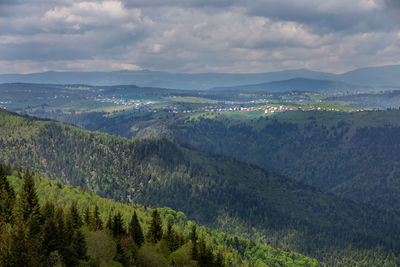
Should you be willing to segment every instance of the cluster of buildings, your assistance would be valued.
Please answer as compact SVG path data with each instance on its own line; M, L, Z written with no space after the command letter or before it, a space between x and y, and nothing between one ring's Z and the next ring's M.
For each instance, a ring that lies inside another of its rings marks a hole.
M144 105L148 105L154 103L150 101L146 101L131 99L127 100L125 99L113 97L107 97L100 95L99 95L95 97L94 100L95 101L103 103L111 103L116 105L120 105L127 106L134 105L137 107Z

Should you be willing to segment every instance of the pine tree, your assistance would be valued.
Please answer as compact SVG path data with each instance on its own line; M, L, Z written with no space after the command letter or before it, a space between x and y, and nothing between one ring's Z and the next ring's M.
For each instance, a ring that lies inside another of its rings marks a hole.
M212 266L214 261L212 251L207 247L205 243L204 237L203 235L198 244L199 251L198 256L198 263L200 267L205 267Z
M143 232L137 217L136 210L132 216L131 221L129 225L129 234L138 247L139 247L144 243L144 239Z
M84 211L84 215L83 216L85 225L90 226L91 224L91 220L92 220L89 208L87 205Z
M58 207L55 212L55 221L57 230L57 234L56 238L57 242L57 250L61 251L60 252L64 250L65 246L65 229L64 212L62 208L60 207Z
M54 217L55 207L53 203L49 201L46 201L45 205L41 208L41 222L43 223L45 222L47 218Z
M67 220L70 220L72 224L73 229L78 229L83 225L81 216L80 215L76 206L76 204L77 203L73 202L70 207L69 211L67 214Z
M72 247L73 248L78 259L82 260L86 260L87 258L87 246L86 241L84 236L80 230L76 230L73 237L72 244L71 243Z
M91 226L92 230L96 231L101 230L102 230L103 226L103 223L100 217L99 210L98 206L96 205L95 205L93 213L93 217L92 219Z
M43 226L42 235L42 245L44 252L45 255L49 257L50 253L57 250L59 245L58 234L56 222L54 217L47 217L45 222Z
M33 178L28 169L27 169L24 175L23 179L24 179L19 192L17 201L15 206L17 219L19 222L23 222L27 224L29 229L30 235L37 235L40 231L40 218L41 218L39 202L36 192Z
M170 252L172 252L176 250L180 246L179 242L180 243L176 233L172 226L171 222L169 221L168 220L167 227L167 231L164 238L167 244L167 246Z
M106 222L106 229L110 231L111 233L113 230L113 223L112 218L110 213L108 216L108 218Z
M1 174L2 170L0 168L0 222L11 223L13 219L13 211L15 200L15 194L14 190L10 185L5 175Z
M88 259L87 254L87 246L86 241L84 236L79 229L72 229L72 227L68 226L68 222L67 225L67 233L71 234L70 241L71 242L66 242L66 246L65 247L62 251L63 260L67 266L78 266L80 262L80 261L84 261Z
M191 255L193 260L197 260L198 258L198 252L197 239L198 239L196 231L196 225L194 224L191 231L190 237L192 244L192 248Z
M30 260L29 250L28 237L28 229L25 224L21 222L17 222L14 226L11 231L8 257L6 266L29 266Z
M151 242L156 243L161 240L162 236L162 223L160 215L157 210L158 209L154 209L152 213L152 219L150 225L149 230L147 234L147 239Z
M112 232L114 237L118 237L126 234L126 231L124 227L124 224L121 213L119 212L115 215L114 215L112 223Z

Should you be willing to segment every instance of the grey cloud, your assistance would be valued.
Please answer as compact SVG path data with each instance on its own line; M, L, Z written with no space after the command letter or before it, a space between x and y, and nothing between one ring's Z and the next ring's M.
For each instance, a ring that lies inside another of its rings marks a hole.
M121 2L117 0L104 1L96 0L53 0L19 0L15 2L0 0L0 8L6 7L7 11L0 20L0 62L18 67L18 63L41 69L72 70L77 67L88 70L98 67L104 70L113 70L122 66L146 68L160 70L192 72L212 71L227 72L258 72L270 70L308 67L331 71L341 71L364 64L369 61L373 64L384 64L398 58L399 45L398 24L394 23L394 10L399 7L398 0L377 0L368 2L370 6L362 4L368 0L337 0L333 1L311 0L231 0L169 0L125 0Z

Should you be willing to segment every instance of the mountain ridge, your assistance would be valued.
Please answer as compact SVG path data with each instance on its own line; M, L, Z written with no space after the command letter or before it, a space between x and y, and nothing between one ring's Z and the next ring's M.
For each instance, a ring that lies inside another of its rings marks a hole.
M157 87L173 89L177 89L204 90L216 87L229 87L241 85L263 83L275 81L291 79L297 77L316 79L339 81L356 85L363 86L383 87L388 86L400 86L400 65L389 65L389 66L361 68L340 74L314 71L303 69L287 70L271 72L257 73L240 73L236 74L226 73L172 73L160 71L142 70L134 71L124 70L108 72L61 72L51 71L27 74L0 74L0 83L22 82L33 83L74 84L106 85L127 84L134 84L141 87Z

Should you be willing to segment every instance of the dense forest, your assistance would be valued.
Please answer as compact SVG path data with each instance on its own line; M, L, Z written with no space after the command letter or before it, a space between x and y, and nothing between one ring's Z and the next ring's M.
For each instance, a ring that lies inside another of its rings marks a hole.
M289 112L271 116L259 116L246 118L227 115L213 116L199 116L195 119L187 116L174 117L167 114L136 114L125 112L108 117L98 113L83 114L79 116L69 117L70 122L82 125L86 128L123 136L132 137L164 136L170 139L188 144L204 151L237 158L313 186L327 192L331 192L344 198L367 203L400 212L400 186L397 178L400 174L400 143L398 137L400 133L400 110L394 110L352 113L316 111L302 112Z
M400 143L398 137L400 133L400 110L395 110L386 111L366 112L352 114L327 112L299 112L282 114L273 118L263 117L254 120L240 121L224 119L204 119L180 122L170 126L172 138L189 143L198 148L216 153L233 156L246 161L309 184L326 191L334 193L342 197L379 206L400 212L400 186L397 178L400 174Z
M152 210L143 206L118 203L100 198L92 193L37 176L27 170L22 174L20 168L0 164L0 266L7 266L166 266L269 266L273 265L314 266L322 266L318 262L295 252L281 250L255 243L239 237L216 232L186 220L184 213L165 208Z
M400 219L398 215L369 206L342 199L254 166L232 159L206 154L164 139L130 140L124 138L86 131L78 128L50 121L44 121L28 117L22 117L1 110L0 117L0 159L24 167L30 167L36 172L64 182L90 190L102 196L128 202L134 202L155 206L167 206L185 212L189 218L225 232L238 234L259 241L294 250L332 264L338 264L344 261L368 262L372 264L386 260L394 263L400 248Z

